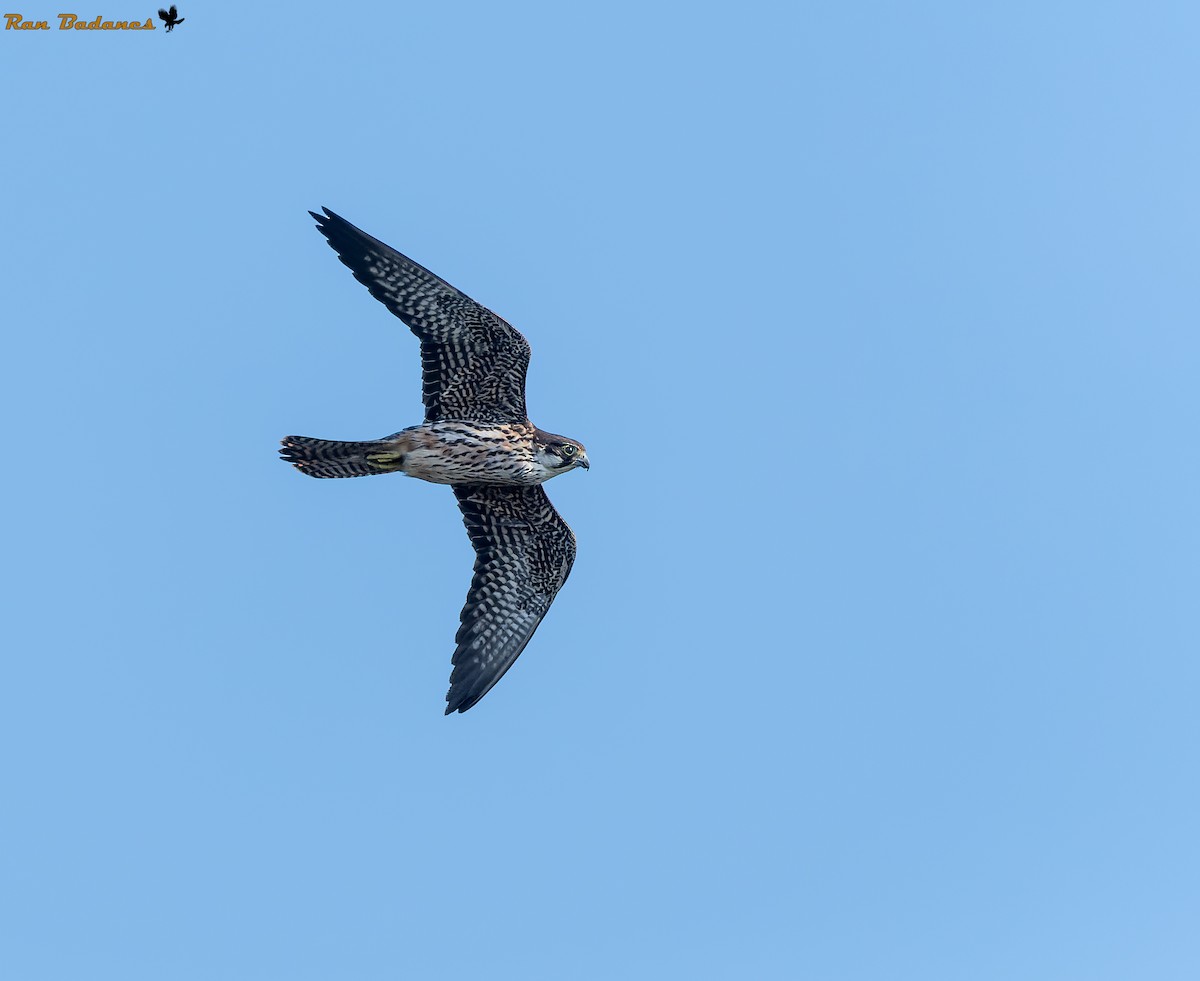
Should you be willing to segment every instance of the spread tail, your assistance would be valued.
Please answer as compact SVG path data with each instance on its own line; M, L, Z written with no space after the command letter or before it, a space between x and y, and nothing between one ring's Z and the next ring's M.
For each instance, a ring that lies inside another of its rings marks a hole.
M288 436L282 440L281 458L293 464L298 470L312 477L325 478L353 477L392 472L402 469L404 454L393 439L356 442L325 440L301 436Z

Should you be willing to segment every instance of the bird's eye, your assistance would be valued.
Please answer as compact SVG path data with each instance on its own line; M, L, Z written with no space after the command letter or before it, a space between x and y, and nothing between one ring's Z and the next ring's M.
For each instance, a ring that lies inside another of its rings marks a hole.
M561 455L568 458L574 456L576 453L578 448L573 445L567 444L561 448Z

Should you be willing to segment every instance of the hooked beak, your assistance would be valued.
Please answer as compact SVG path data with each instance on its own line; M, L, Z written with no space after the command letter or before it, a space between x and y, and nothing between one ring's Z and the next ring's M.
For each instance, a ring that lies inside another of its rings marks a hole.
M576 458L575 467L580 467L586 470L590 469L589 463L586 454L581 454Z

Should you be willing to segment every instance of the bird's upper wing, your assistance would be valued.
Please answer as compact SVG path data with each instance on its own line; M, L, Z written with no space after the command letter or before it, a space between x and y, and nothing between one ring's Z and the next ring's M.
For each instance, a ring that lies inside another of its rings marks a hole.
M171 19L175 19L177 16L177 8L174 4L169 9L169 14Z
M158 12L159 17L165 22L169 21L171 16L173 16L173 12L169 15L167 10L160 8Z
M493 423L526 421L525 380L531 351L525 338L508 323L420 265L326 209L323 215L310 212L345 266L420 339L423 370L423 398L427 421L454 419Z
M473 577L457 634L446 714L467 711L493 687L523 651L570 572L576 553L575 535L550 503L542 486L524 487L457 484L454 488L471 542L477 553Z

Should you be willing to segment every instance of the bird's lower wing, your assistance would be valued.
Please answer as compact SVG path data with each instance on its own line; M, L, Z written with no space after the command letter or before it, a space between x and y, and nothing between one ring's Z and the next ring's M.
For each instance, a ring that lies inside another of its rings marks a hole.
M570 573L576 551L575 536L550 503L542 486L526 487L459 485L454 488L471 542L477 553L472 582L462 614L456 642L446 714L471 708L494 686L522 652Z

